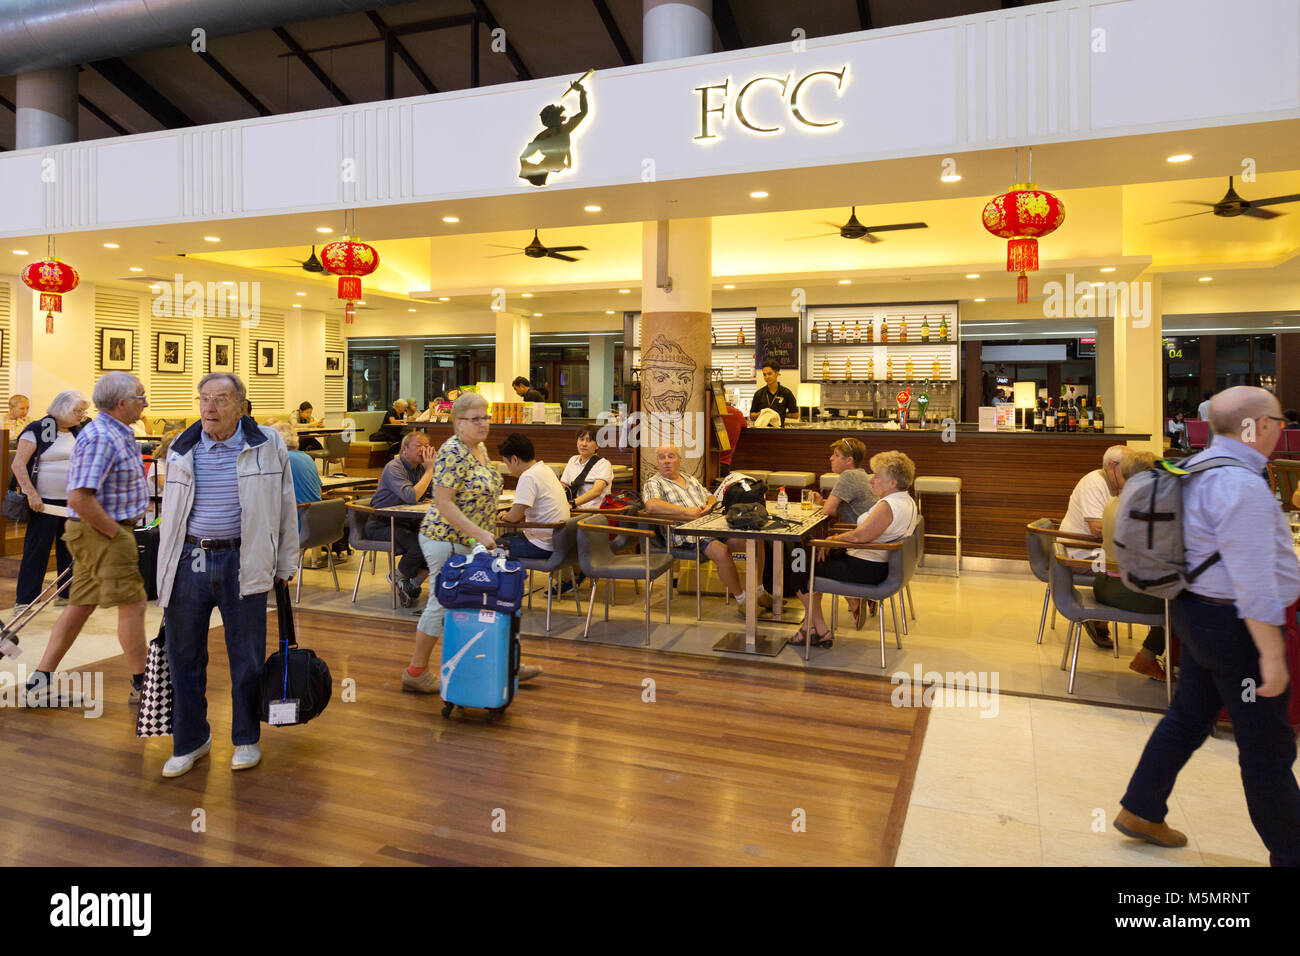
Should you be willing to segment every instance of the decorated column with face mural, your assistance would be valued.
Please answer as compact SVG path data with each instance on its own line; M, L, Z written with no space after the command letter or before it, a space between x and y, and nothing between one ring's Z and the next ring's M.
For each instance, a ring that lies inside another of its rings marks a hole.
M711 352L711 219L645 222L643 234L643 276L641 334L641 410L644 418L638 431L642 476L652 474L656 468L655 449L668 442L681 448L682 472L704 481L707 418L705 400Z

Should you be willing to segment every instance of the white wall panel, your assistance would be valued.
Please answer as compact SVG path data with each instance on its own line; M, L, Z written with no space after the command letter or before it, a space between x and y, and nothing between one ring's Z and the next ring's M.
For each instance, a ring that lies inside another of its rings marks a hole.
M41 231L46 220L44 204L47 190L41 180L42 156L41 152L34 151L0 158L0 193L4 198L3 207L0 211L0 225L8 232L19 234Z
M242 133L241 171L243 189L242 206L246 210L285 209L302 206L334 205L341 201L341 158L357 159L357 175L361 175L362 164L353 149L340 154L339 132L342 115L336 111L321 111L306 118L247 124Z
M181 138L177 136L152 136L146 139L128 137L120 141L94 145L96 172L96 203L93 207L99 223L118 223L177 219L183 214L180 199L180 156Z

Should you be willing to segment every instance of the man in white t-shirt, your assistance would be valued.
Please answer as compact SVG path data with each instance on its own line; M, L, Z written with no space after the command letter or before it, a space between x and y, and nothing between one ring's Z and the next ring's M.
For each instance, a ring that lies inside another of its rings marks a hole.
M544 462L536 460L533 443L528 437L519 433L511 433L497 447L511 475L517 478L513 506L501 520L506 524L522 522L552 524L567 521L570 516L570 509L561 481ZM510 535L503 538L511 558L551 558L553 529L543 528L525 528L522 537Z
M1088 473L1078 481L1071 495L1067 512L1060 524L1060 532L1067 534L1078 534L1101 538L1103 513L1108 502L1122 490L1125 480L1120 469L1126 459L1134 453L1124 445L1113 445L1104 452L1102 468ZM1085 628L1099 647L1112 647L1105 623L1085 622ZM1070 557L1091 560L1097 549L1068 548L1067 553Z
M1208 420L1209 407L1212 393L1205 392L1203 401L1198 405L1197 418L1204 421Z

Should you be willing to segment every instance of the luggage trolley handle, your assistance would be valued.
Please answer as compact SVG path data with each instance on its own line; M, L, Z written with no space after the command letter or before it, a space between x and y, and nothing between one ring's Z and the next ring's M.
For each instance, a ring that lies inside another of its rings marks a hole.
M7 623L0 624L0 657L13 659L20 656L18 632L38 614L45 609L56 596L61 588L70 581L73 575L73 569L69 566L52 582L44 588L32 603Z

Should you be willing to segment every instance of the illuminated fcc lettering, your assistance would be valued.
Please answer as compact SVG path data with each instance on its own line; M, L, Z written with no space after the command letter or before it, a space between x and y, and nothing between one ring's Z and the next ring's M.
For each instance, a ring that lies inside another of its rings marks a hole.
M840 119L819 119L810 115L806 106L801 103L801 96L809 85L817 81L828 82L833 79L837 96L842 94L848 70L847 65L838 71L823 70L811 72L793 82L794 74L779 76L758 76L740 86L734 97L733 110L736 121L747 130L761 134L776 134L782 131L781 125L767 125L756 117L750 97L765 92L769 95L775 90L780 101L786 103L788 112L797 123L810 128L827 129L840 126ZM700 98L700 126L694 141L708 141L720 138L715 129L727 124L727 108L731 93L731 78L721 83L694 88Z

